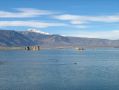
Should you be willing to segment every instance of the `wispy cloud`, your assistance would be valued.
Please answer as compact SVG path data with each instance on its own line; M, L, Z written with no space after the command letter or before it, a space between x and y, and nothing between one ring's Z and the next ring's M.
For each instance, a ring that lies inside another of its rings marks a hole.
M48 15L54 13L46 10L42 10L30 8L18 8L14 10L16 10L16 12L2 11L0 11L0 18L20 18L33 17L43 15Z
M75 15L66 14L62 15L57 15L53 16L54 18L60 20L64 20L68 21L72 24L76 24L80 25L81 24L85 24L93 22L97 22L106 23L110 23L119 22L119 15L114 15L100 16L85 16Z
M29 8L17 8L12 11L1 11L0 9L0 19L1 17L3 21L0 21L0 27L14 27L18 26L20 27L37 28L46 28L50 27L65 26L66 29L67 27L72 29L76 29L77 31L76 33L72 31L70 35L75 36L85 37L94 38L101 38L114 39L118 39L119 35L119 30L105 31L99 30L95 31L91 31L91 29L90 28L88 32L86 29L87 29L92 25L96 23L102 24L105 23L109 24L112 23L119 23L119 14L109 15L95 16L81 15L65 14L55 12L47 11L49 10L44 10ZM45 21L49 21L47 22L41 22L39 16L43 16L42 15L45 17L41 19ZM32 21L33 19L33 17L38 17L36 18L40 21ZM3 19L7 20L5 19L10 18L12 19L9 19L14 21L4 21ZM29 19L29 21L24 21L25 18L29 18L27 20ZM68 29L67 31L69 32ZM20 18L20 22L19 20ZM112 27L111 25L110 27ZM55 23L52 23L53 22Z
M66 24L60 23L49 23L36 21L0 21L0 27L4 27L13 26L23 26L27 27L40 28L54 27L57 26L63 26Z

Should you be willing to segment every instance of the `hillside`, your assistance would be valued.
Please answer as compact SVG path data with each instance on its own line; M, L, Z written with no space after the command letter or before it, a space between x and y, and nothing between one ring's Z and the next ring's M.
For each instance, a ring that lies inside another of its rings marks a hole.
M15 31L7 30L0 30L0 46L21 46L32 45L35 43L27 37Z
M19 32L29 38L33 41L39 45L46 47L56 47L65 46L63 47L71 46L78 47L76 46L89 47L118 47L119 45L119 40L111 40L105 39L89 38L73 37L67 37L59 35L52 35L48 34L50 35L35 32L23 31L24 32Z
M35 45L39 45L43 47L66 47L70 46L71 48L71 46L76 47L80 46L85 47L118 47L119 45L119 40L112 40L104 39L88 38L72 37L66 37L59 35L52 35L47 33L31 31L21 31L17 32L19 31L4 30L0 30L0 46L26 46Z

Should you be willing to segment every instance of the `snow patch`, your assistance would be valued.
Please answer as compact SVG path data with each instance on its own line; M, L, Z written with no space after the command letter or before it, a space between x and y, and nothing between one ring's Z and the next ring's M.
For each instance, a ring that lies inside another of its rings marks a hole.
M51 35L49 33L45 32L35 29L28 29L29 32L40 33L40 34Z

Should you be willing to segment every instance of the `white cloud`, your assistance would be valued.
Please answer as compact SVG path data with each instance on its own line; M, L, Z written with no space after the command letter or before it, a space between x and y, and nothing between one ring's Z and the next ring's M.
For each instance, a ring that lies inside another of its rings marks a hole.
M16 10L18 11L14 12L2 11L0 11L0 18L20 18L33 17L41 15L47 15L52 14L52 12L45 10L41 10L30 8L17 8Z
M55 26L63 26L66 24L60 23L48 23L44 22L32 21L0 21L0 27L14 26L21 26L30 27L41 28L45 28Z
M52 16L55 18L59 20L64 20L68 21L72 24L78 24L76 25L86 24L92 22L99 22L108 23L119 22L119 15L114 15L100 16L85 16L75 15L66 14L62 15L58 15Z
M82 31L76 34L75 33L71 34L78 37L82 37L95 38L99 38L106 39L110 39L114 40L119 39L119 30L114 30L110 31L100 31L90 32ZM78 35L77 36L77 34L78 34Z

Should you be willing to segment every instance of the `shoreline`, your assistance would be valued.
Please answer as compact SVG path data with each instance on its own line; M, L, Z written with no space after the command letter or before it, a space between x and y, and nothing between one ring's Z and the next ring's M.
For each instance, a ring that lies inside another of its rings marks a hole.
M83 49L81 48L86 49L90 49L103 48L116 48L114 47L103 47L105 46L99 47L77 47L79 46L75 47L69 46L67 47L41 47L40 50L53 49L77 49L75 48ZM20 46L22 47L14 46L12 47L0 47L0 51L9 50L25 50L25 47L27 46ZM37 50L30 50L33 51L39 51ZM27 51L27 50L26 49L26 51Z

